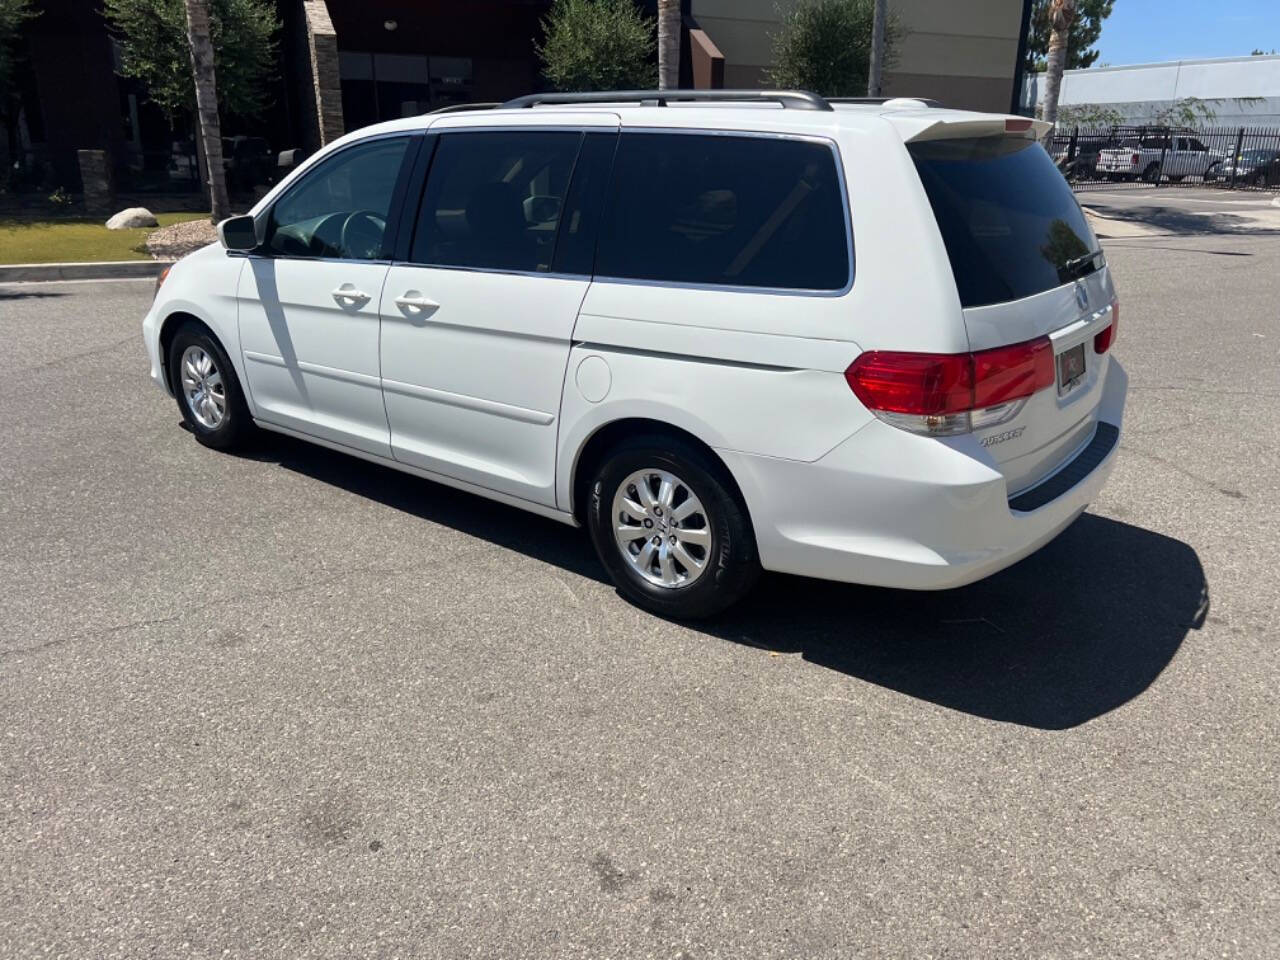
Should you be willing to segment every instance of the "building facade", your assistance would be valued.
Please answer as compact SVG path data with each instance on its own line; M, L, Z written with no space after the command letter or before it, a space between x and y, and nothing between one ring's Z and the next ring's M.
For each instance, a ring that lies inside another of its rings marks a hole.
M275 0L282 26L275 92L267 115L254 121L229 120L223 135L245 134L265 138L272 150L314 150L348 131L373 123L466 102L498 101L545 88L535 48L553 0ZM77 149L105 150L117 172L152 171L154 184L165 185L167 154L175 142L193 140L189 119L174 129L137 84L119 77L117 54L98 0L42 0L42 14L25 27L23 148L42 155L61 183L74 184ZM884 79L887 95L933 97L955 107L1008 111L1021 84L1019 38L1023 34L1031 0L890 0L890 7L904 31ZM681 85L688 87L765 87L773 42L782 14L794 0L683 0ZM636 0L645 13L656 13L656 0Z
M1059 101L1060 108L1072 108L1085 113L1105 111L1128 123L1145 123L1180 102L1197 101L1208 113L1204 119L1208 125L1280 126L1280 54L1241 57L1174 61L1162 63L1069 70L1064 72ZM1044 92L1043 74L1027 76L1022 93L1023 112L1031 114L1039 108Z
M889 9L902 25L903 36L884 77L884 94L892 96L913 96L939 100L950 106L1000 112L1011 110L1019 76L1020 44L1029 10L1027 0L889 0ZM692 0L692 16L724 55L725 87L751 87L767 85L766 75L772 59L772 37L777 33L784 13L795 5L793 0Z

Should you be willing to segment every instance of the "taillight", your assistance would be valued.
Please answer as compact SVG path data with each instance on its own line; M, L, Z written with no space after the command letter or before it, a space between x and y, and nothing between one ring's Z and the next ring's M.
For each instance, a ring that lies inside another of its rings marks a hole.
M1140 154L1135 153L1131 155L1130 162L1132 166L1136 166L1139 162L1140 158Z
M881 351L863 353L846 369L845 378L857 398L880 419L911 432L937 436L963 433L1004 422L1017 416L1026 398L1055 382L1053 347L1047 336L1022 343L966 354L933 354Z
M1094 340L1094 349L1097 354L1104 354L1114 343L1118 332L1119 310L1119 300L1114 300L1111 305L1111 321L1107 328L1095 335Z

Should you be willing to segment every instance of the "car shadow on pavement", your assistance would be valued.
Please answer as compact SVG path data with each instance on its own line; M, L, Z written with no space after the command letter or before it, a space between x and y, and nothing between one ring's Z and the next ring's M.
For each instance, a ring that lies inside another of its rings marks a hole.
M56 291L34 290L29 288L13 287L0 287L0 301L31 299L46 299L66 296L65 293Z
M1144 692L1174 657L1189 630L1201 628L1208 611L1208 588L1199 558L1188 544L1126 523L1085 514L1045 548L1005 571L971 586L943 592L913 592L857 587L797 578L767 577L748 601L709 628L720 637L786 654L800 653L807 661L974 716L1048 730L1073 728L1120 706Z
M1105 233L1107 220L1139 224L1170 234L1182 236L1203 236L1226 235L1265 236L1280 234L1280 229L1268 226L1249 215L1226 211L1199 213L1176 207L1155 205L1133 206L1105 203L1092 199L1089 203L1089 209L1102 218L1100 232Z
M1120 706L1144 692L1176 654L1188 631L1201 628L1208 611L1208 589L1199 558L1188 544L1132 525L1085 514L1048 546L1009 569L971 586L943 592L909 592L767 574L744 602L718 619L686 625L709 636L783 654L798 654L814 664L968 714L1045 730L1073 728ZM590 579L608 583L585 532L486 499L295 440L277 436L250 455Z

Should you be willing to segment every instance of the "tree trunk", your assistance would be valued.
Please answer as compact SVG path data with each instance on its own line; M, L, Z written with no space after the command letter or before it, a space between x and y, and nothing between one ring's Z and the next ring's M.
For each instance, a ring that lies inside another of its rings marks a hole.
M887 11L887 0L875 0L874 5L872 37L868 79L867 96L876 97L881 96L885 51L885 38Z
M658 48L659 70L659 89L678 89L679 79L681 44L681 26L682 20L680 0L658 0Z
M203 147L211 205L211 219L215 224L231 215L226 184L222 150L213 50L209 23L208 0L185 0L198 119L198 133Z
M1056 124L1062 79L1067 55L1070 30L1076 15L1076 0L1053 0L1050 9L1051 32L1046 61L1045 89L1041 117L1048 122Z

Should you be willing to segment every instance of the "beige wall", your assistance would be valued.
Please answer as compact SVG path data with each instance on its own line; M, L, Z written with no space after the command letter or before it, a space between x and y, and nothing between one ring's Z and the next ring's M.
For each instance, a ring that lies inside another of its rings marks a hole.
M897 60L885 74L885 94L929 97L953 106L1004 112L1009 110L1023 6L1022 0L889 0L890 11L899 17L905 33L897 48ZM779 27L778 7L789 8L790 0L692 0L692 14L725 56L725 86L757 87L768 83L763 75L771 60L771 36Z

